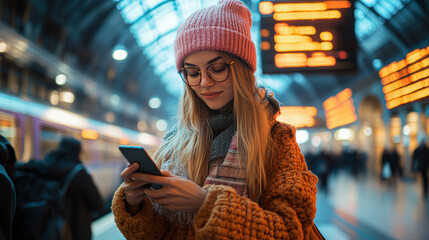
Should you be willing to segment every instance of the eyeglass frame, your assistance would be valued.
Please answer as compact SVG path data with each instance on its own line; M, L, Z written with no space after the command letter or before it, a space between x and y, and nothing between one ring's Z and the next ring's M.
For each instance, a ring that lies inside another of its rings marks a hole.
M227 80L230 75L230 66L236 61L232 60L230 63L224 62L221 63L227 65L228 70L228 74L226 78L224 80L220 81L215 80L209 75L211 74L207 74L207 70L212 66L215 64L219 64L221 62L215 62L208 65L205 70L201 70L200 68L196 67L191 67L199 70L196 71L198 71L200 78L198 84L194 84L192 85L187 82L182 75L182 71L187 69L185 68L187 67L182 67L178 73L183 81L189 86L197 86L201 84L202 80L202 73L205 72L210 79L215 82L223 82Z

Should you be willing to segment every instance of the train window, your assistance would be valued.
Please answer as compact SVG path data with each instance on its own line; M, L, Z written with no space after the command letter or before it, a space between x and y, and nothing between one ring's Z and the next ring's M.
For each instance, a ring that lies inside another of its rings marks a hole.
M101 148L101 154L100 154L102 159L107 162L112 162L117 161L120 157L120 151L119 153L118 147L119 145L118 140L114 139L104 138L103 141L100 142Z
M113 139L101 136L96 140L83 140L83 148L82 161L87 162L104 164L107 163L112 163L116 162L121 159L121 155L118 149L119 143L118 139Z
M21 129L18 120L18 118L14 115L3 112L0 111L0 134L8 139L14 148L17 159L21 159L22 147Z
M41 128L41 135L40 148L41 152L40 153L43 158L48 152L53 150L58 147L58 145L60 141L63 136L72 136L73 132L69 129L63 129L56 127L46 125L42 125Z

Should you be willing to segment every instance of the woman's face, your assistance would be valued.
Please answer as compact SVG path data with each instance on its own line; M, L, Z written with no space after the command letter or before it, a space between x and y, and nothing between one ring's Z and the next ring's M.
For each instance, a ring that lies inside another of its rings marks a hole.
M230 102L233 98L233 85L231 73L225 81L219 82L214 81L209 77L205 71L207 67L215 63L225 63L225 60L221 56L219 52L215 51L204 50L193 53L184 59L184 67L195 67L203 71L201 74L201 81L199 85L191 87L195 92L207 105L210 109L215 110L220 110Z

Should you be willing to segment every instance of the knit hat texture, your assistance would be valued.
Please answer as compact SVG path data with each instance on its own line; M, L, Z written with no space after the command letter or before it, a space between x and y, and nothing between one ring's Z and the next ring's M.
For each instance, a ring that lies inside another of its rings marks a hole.
M176 61L176 67L178 71L182 68L184 59L194 52L202 50L213 50L226 52L240 58L255 72L256 68L256 51L255 46L251 39L250 30L252 23L251 14L248 8L242 2L235 0L220 0L218 4L210 7L198 10L188 17L182 25L178 29L174 45Z

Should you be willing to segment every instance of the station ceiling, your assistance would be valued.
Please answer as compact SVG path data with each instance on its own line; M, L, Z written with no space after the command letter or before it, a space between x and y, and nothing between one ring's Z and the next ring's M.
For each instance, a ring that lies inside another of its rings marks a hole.
M91 74L96 85L108 89L108 93L98 92L99 98L116 99L116 103L133 102L146 118L166 118L175 115L177 102L183 90L183 84L175 68L173 43L178 26L195 10L215 4L218 0L81 0L57 0L53 1L31 0L30 2L42 12L47 12L67 30L68 41L74 42L85 51L89 62L97 67L82 66L83 64L76 63L84 73L95 72ZM379 80L377 73L379 69L425 43L429 38L429 0L355 0L355 29L358 45L357 70L353 72L308 74L304 73L274 74L262 74L260 59L256 74L259 84L272 90L283 106L314 106L321 110L323 101L345 88L371 81ZM242 0L252 11L253 17L252 38L259 47L259 17L257 0ZM128 57L122 61L112 61L112 51L120 45L128 51ZM149 107L149 100L154 97L161 99L161 106L156 109Z

